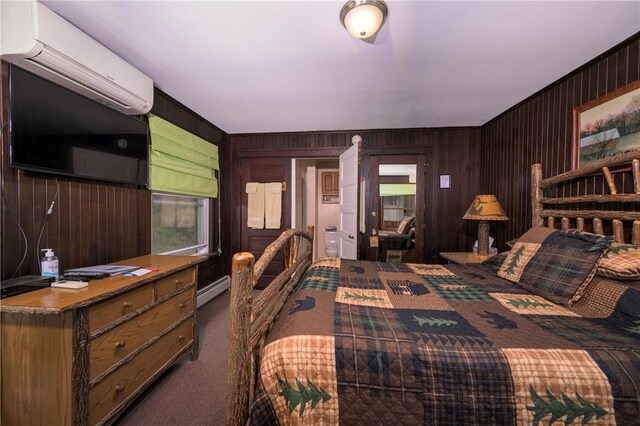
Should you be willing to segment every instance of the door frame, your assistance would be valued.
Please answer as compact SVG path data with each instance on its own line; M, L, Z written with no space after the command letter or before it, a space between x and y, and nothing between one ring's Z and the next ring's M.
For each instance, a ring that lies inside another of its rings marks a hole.
M367 149L363 149L362 160L362 175L366 178L365 215L365 237L371 236L371 232L378 219L373 220L371 213L377 204L378 190L377 184L378 180L378 164L392 164L384 160L392 157L396 159L403 157L412 158L411 163L417 160L417 157L422 156L422 167L417 162L416 182L418 191L422 182L422 194L416 193L416 210L422 210L422 218L416 217L416 262L424 263L427 254L433 250L433 242L427 238L427 230L433 229L433 221L435 212L433 182L433 175L434 167L432 167L433 147L398 146L396 147L379 147ZM361 258L371 260L378 260L373 258L372 250L369 245L369 238L362 238ZM390 150L399 153L394 154ZM421 168L423 172L419 173ZM378 161L383 158L382 162Z
M280 157L287 158L290 165L292 159L337 158L351 146L335 147L298 148L286 149L242 149L236 150L230 149L232 157L231 186L230 196L233 206L229 207L233 212L226 217L231 216L231 229L241 230L243 225L242 220L242 198L244 191L242 187L242 167L244 159L253 158L267 158ZM230 256L243 250L242 239L242 232L231 232L231 239ZM286 179L287 189L291 188L291 169Z

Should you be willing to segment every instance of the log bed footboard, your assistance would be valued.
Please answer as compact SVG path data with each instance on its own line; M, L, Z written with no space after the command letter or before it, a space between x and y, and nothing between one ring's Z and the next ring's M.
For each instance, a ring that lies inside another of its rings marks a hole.
M245 425L250 416L250 404L254 393L256 369L260 350L264 342L265 336L289 295L311 264L312 260L314 226L309 226L306 230L294 229L283 232L277 240L270 244L257 262L251 253L243 252L235 254L232 261L232 272L231 295L229 315L229 351L226 425ZM285 251L285 270L281 273L253 301L253 290L258 280L266 268L281 249ZM303 252L299 254L301 247L305 247ZM303 244L302 238L306 239L307 243Z

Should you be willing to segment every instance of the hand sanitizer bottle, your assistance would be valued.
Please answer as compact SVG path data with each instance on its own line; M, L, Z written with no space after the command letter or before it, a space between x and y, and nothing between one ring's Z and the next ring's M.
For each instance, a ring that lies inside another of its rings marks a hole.
M45 255L41 261L41 276L53 277L57 280L59 272L58 259L54 254L53 249L43 249L40 251L46 251Z

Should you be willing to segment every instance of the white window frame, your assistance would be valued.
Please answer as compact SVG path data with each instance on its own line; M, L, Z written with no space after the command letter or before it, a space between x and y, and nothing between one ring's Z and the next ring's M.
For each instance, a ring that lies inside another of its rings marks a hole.
M185 252L196 249L196 253L192 253L193 256L207 254L209 253L210 235L210 198L206 197L199 197L195 196L160 192L152 192L152 204L154 195L179 197L188 198L199 198L204 200L203 207L203 229L205 238L203 243L156 254L163 255L179 255ZM152 227L153 225L153 204L150 213ZM151 244L153 248L153 237L154 233L152 228L151 232L152 240Z

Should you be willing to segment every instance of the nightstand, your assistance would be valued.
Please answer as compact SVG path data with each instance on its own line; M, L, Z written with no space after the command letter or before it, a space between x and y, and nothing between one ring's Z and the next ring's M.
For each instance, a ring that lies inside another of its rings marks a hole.
M440 256L448 260L448 264L458 264L462 265L469 264L480 264L480 263L492 256L485 255L481 255L475 254L471 252L440 252Z

